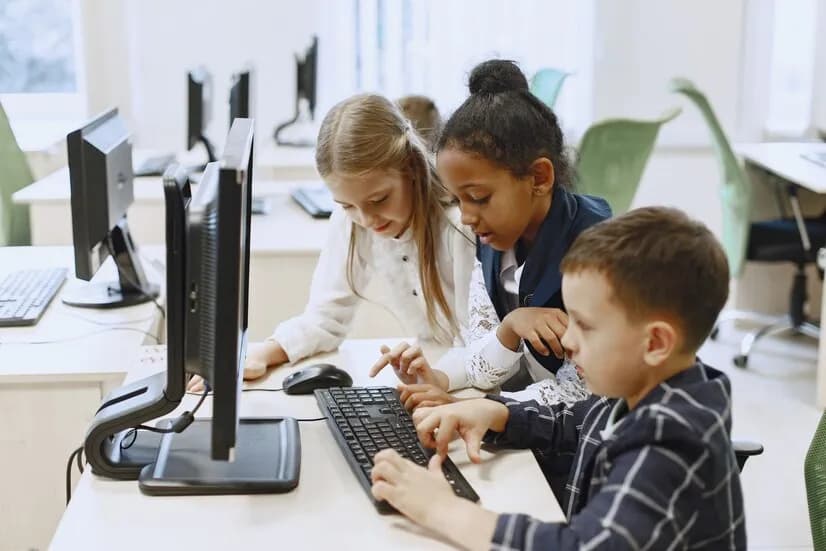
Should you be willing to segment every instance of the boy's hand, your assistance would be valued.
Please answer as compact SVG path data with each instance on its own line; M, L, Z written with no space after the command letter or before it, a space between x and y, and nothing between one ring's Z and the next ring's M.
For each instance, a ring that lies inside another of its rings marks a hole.
M393 449L385 449L375 454L372 475L372 495L379 500L385 500L414 522L439 534L461 548L473 550L489 549L497 523L498 514L483 509L470 501L457 497L444 477L441 468L443 458L437 454L432 457L426 469L403 458Z
M458 399L447 392L437 385L427 384L409 384L405 385L399 385L400 400L408 411L412 411L420 407L432 407L456 402Z
M437 455L432 456L427 469L401 457L394 449L385 449L374 455L374 465L371 476L373 484L372 495L378 500L385 500L416 523L429 526L429 518L433 513L435 503L451 502L457 498L441 469L443 458Z
M520 340L528 341L537 352L546 356L552 353L558 358L564 358L564 350L561 344L561 340L567 328L568 322L568 316L564 311L554 308L522 307L514 310L507 315L497 330L497 336L502 344L513 351L518 348Z
M380 348L381 356L369 371L370 377L375 377L386 365L391 365L397 377L405 384L425 383L440 386L445 385L444 390L447 390L447 376L439 376L440 372L431 368L419 346L415 346L403 342L392 349L385 345Z
M481 461L479 452L482 440L488 429L501 433L505 429L509 416L509 409L503 404L493 400L482 398L483 399L462 400L454 403L433 408L420 408L414 412L412 416L420 440L425 446L436 449L438 455L446 456L449 443L457 433L465 442L468 456L472 462L477 463Z

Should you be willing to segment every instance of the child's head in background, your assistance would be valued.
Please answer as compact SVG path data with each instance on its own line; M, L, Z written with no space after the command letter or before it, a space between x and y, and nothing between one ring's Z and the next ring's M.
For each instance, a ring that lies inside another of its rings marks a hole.
M441 120L439 112L434 102L429 97L418 95L409 95L398 99L397 103L402 111L425 142L430 150L434 147L441 128Z

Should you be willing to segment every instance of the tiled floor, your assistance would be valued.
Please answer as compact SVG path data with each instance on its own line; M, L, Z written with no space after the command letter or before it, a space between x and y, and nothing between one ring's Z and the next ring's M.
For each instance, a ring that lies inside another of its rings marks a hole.
M764 445L764 454L748 461L742 475L749 549L794 550L813 549L808 516L803 471L803 463L810 441L821 415L815 404L816 345L814 341L803 337L773 338L760 342L751 356L747 370L734 367L731 360L744 333L733 328L725 328L715 342L710 341L700 350L700 356L705 362L726 372L731 379L733 399L733 438L756 440Z

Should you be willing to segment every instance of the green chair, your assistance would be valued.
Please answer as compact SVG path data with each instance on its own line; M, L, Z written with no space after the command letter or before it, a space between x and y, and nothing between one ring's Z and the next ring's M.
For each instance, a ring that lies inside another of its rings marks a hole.
M538 71L532 78L530 84L530 92L538 98L550 108L553 109L556 100L565 80L571 74L566 72L551 68L546 68Z
M33 182L33 177L24 154L17 144L4 109L0 104L0 168L0 213L0 246L17 245L31 245L28 207L24 205L17 205L12 203L12 194L22 188L29 185Z
M715 152L722 175L720 190L722 210L722 244L727 256L732 276L739 277L746 261L775 262L791 262L797 267L789 297L789 313L765 323L767 316L748 311L728 310L719 317L711 335L712 339L716 338L720 325L726 322L742 320L760 324L760 328L744 336L740 346L740 354L733 357L735 366L746 368L750 353L758 340L768 336L789 332L805 335L815 340L819 338L820 329L806 319L806 266L814 263L817 249L826 244L826 221L819 219L806 219L802 217L793 185L787 184L787 199L795 215L791 218L751 222L752 183L735 155L725 134L706 97L688 79L676 78L671 81L671 91L684 95L697 106L709 127Z
M722 184L719 190L723 212L722 243L727 256L732 277L739 276L744 265L748 241L752 191L751 183L742 168L714 112L704 94L697 89L692 82L683 78L676 78L671 81L671 91L685 95L699 109L710 130L715 153L722 175Z
M681 108L674 108L664 113L660 118L652 120L610 119L596 123L587 130L579 146L576 165L577 183L577 191L602 197L609 203L615 215L623 213L629 209L640 182L645 167L655 144L660 127L675 118L681 112Z
M826 412L823 413L805 458L804 473L810 523L814 547L814 551L826 551Z

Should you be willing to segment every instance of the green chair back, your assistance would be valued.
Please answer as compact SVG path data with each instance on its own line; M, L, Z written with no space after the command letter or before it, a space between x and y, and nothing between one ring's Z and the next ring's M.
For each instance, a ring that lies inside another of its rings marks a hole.
M33 182L33 177L24 154L17 144L4 109L0 104L0 246L15 245L31 245L29 218L29 211L27 205L17 205L12 203L12 194L22 188L29 185Z
M804 466L804 475L812 536L815 551L826 551L826 412L824 412L817 427L806 456Z
M738 276L741 272L744 264L748 237L751 210L752 188L747 176L734 153L728 139L706 97L688 79L676 78L671 81L670 87L673 92L683 94L699 109L709 128L715 152L722 176L720 190L722 210L722 244L727 256L732 276Z
M565 80L569 75L569 73L551 68L546 68L538 71L532 78L530 84L530 92L538 98L550 108L553 109L556 100Z
M614 215L624 213L629 209L640 182L645 167L655 144L660 127L665 123L675 118L682 111L679 107L666 112L659 118L654 120L608 119L592 125L583 136L578 152L576 165L577 183L577 191L602 197L610 204Z

